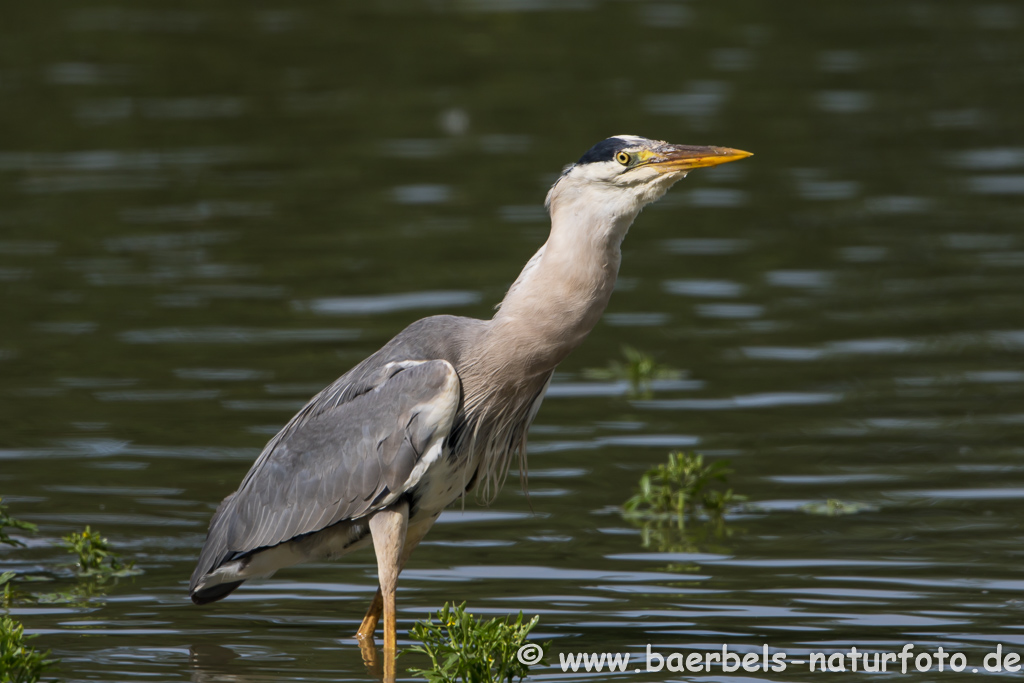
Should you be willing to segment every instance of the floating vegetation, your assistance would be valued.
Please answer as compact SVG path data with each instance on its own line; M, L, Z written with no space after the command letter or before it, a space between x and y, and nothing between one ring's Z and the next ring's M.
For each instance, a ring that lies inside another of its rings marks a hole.
M0 592L0 609L9 610L14 602L18 595L13 587L12 582L16 575L14 571L0 573L0 588L2 588L2 592Z
M721 490L712 487L714 482L725 483L732 472L728 460L705 464L704 455L697 453L671 452L666 463L647 471L640 479L638 492L622 505L623 517L641 529L642 547L659 552L692 553L718 549L718 542L732 535L733 531L726 523L724 513L730 505L743 501L746 497L735 493L729 488ZM696 565L671 565L670 571L696 571Z
M615 360L611 361L607 368L596 368L584 370L583 375L589 379L602 380L625 380L629 382L631 396L650 396L653 381L658 380L679 379L685 376L683 372L665 365L658 364L651 355L629 346L622 346L625 362Z
M640 479L638 492L623 504L623 515L629 519L673 522L680 528L685 528L686 515L696 515L702 513L719 517L729 504L745 500L744 496L736 494L730 488L724 491L708 488L713 481L725 482L733 471L728 461L721 461L705 464L703 455L698 453L673 452L668 455L668 461L646 472Z
M44 670L54 664L55 660L47 659L49 651L40 652L32 647L26 642L36 636L25 636L23 624L7 616L1 616L0 621L0 680L4 683L34 683L39 680Z
M0 682L5 683L34 683L38 681L44 670L55 664L57 660L48 659L49 651L41 652L33 648L26 642L35 636L25 636L23 624L5 614L0 617ZM15 589L14 581L18 576L15 571L0 572L0 608L5 612L11 609L15 602L30 600L34 597ZM0 543L16 547L25 547L24 543L10 536L5 530L14 529L35 533L37 529L36 525L18 520L10 516L5 505L0 504Z
M65 547L78 558L77 565L78 575L84 577L94 577L102 579L130 576L142 573L142 571L134 568L134 562L123 563L119 555L110 549L108 541L97 532L93 531L88 525L84 531L72 533L62 538Z
M34 533L38 530L36 525L16 519L10 516L6 506L2 504L2 498L0 498L0 543L14 547L25 547L25 543L9 535L6 530L13 529ZM24 599L24 594L20 591L16 590L13 583L18 574L12 571L0 572L0 608L8 611L16 600ZM7 678L0 678L0 681L6 682ZM4 674L4 669L0 669L0 674Z
M428 616L427 621L418 621L410 631L410 636L421 643L402 652L419 652L428 656L433 664L430 669L408 669L412 673L417 674L431 683L503 683L525 678L530 667L521 660L544 664L543 653L550 643L538 646L527 643L527 636L540 620L538 615L525 622L521 611L515 620L495 618L488 621L478 620L465 611L465 603L457 606L447 604L436 613L437 622ZM523 646L531 654L516 657Z
M98 581L94 580L79 582L67 590L44 593L37 593L33 596L37 604L58 604L81 608L101 606L105 604L106 588L102 579Z
M109 542L98 532L87 526L84 531L71 533L62 538L62 545L76 557L75 576L80 580L68 589L54 592L35 593L19 590L22 585L29 583L60 581L61 574L40 573L36 574L20 574L10 571L0 573L0 608L8 610L17 603L58 604L69 604L82 607L93 605L105 595L107 588L104 584L109 580L141 574L142 570L135 567L133 562L126 562L110 548ZM23 543L5 533L4 528L12 528L35 533L37 529L35 525L11 518L5 506L0 505L0 542L17 547L25 547ZM0 683L8 683L8 679L0 676Z
M841 501L837 499L829 499L824 503L807 503L799 508L808 514L824 516L838 516L856 514L862 512L875 511L879 509L877 506L863 503L852 503Z
M119 554L111 550L108 540L99 533L87 526L84 531L72 533L62 537L62 545L76 557L75 574L79 581L65 590L32 594L27 598L39 604L63 604L79 607L95 606L102 603L109 587L107 581L142 574L143 570L136 568L133 562L124 562ZM28 581L51 581L53 577L41 576L18 577Z
M7 506L2 504L2 498L0 498L0 543L16 547L25 547L24 543L8 535L5 529L15 529L32 533L37 533L37 525L19 520L10 516L7 510Z

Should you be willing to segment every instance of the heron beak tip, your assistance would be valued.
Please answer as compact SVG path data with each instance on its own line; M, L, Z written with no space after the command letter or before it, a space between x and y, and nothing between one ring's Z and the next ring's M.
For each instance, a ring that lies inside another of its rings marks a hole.
M663 154L662 159L654 162L654 167L665 172L687 171L697 168L712 166L730 162L753 156L751 152L736 149L720 147L712 147L682 146L672 146L668 151Z

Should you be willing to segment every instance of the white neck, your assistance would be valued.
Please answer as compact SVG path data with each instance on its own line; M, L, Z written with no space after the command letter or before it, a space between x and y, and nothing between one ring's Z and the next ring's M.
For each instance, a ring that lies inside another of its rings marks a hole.
M495 315L465 353L471 360L460 368L466 413L474 426L473 443L482 444L480 477L486 491L498 489L514 450L525 455L525 436L555 367L586 338L606 308L616 281L621 258L620 243L642 206L664 193L664 188L648 192L622 192L622 188L598 187L583 169L563 175L547 196L552 225L547 243L532 257L506 295Z
M617 206L604 202L585 201L583 195L571 183L549 196L552 227L548 240L528 263L505 297L492 321L492 333L504 348L515 348L520 369L531 375L549 372L583 341L596 324L608 303L616 280L621 258L620 244L641 207L632 202ZM610 194L613 199L622 195Z

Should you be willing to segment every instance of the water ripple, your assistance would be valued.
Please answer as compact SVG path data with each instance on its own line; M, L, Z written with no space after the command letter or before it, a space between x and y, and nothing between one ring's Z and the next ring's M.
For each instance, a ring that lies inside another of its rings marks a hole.
M294 302L294 307L300 310L307 310L324 315L369 315L419 309L439 309L472 305L479 303L482 297L479 292L458 290L436 290L380 295L321 298L300 302Z
M177 327L127 331L117 335L121 341L132 344L249 344L350 341L359 338L361 331L350 329L269 329L217 326L188 328Z
M769 408L806 405L821 405L840 402L844 397L843 393L809 392L775 392L773 393L752 394L723 399L684 399L640 400L631 402L637 407L661 410L685 410L704 411Z

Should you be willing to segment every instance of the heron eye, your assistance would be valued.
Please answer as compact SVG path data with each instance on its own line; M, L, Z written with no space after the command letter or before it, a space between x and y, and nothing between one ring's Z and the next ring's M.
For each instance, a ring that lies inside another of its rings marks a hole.
M629 164L631 160L631 156L628 153L619 151L616 155L616 161L625 166Z

